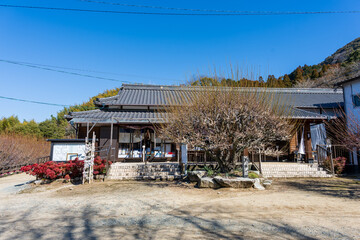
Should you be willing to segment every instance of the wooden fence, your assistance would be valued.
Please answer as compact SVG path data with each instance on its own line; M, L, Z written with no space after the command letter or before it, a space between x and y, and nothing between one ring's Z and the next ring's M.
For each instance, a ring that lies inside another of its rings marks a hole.
M14 172L21 169L21 167L29 165L36 163L39 164L39 163L43 163L49 161L50 161L50 156L46 156L38 158L32 163L20 164L13 165L1 166L0 167L0 177L8 176L4 173L9 173ZM6 175L3 175L4 174Z

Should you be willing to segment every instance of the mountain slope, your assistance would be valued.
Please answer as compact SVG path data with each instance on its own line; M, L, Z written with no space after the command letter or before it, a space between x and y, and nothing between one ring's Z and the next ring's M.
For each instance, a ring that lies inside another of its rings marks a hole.
M309 65L300 66L292 72L289 76L294 86L299 87L333 87L334 84L342 81L346 79L352 78L360 75L360 38L357 38L343 47L337 50L335 53L328 57L322 62L316 65L307 66Z
M343 47L339 49L333 54L325 59L321 64L332 64L343 63L348 61L352 59L350 58L360 52L360 38L358 38L347 44ZM355 60L357 59L353 59L351 60Z

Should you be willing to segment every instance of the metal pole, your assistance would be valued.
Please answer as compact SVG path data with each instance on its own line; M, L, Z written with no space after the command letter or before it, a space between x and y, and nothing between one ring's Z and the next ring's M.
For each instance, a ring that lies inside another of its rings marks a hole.
M180 165L180 146L178 143L176 147L177 157L177 161Z

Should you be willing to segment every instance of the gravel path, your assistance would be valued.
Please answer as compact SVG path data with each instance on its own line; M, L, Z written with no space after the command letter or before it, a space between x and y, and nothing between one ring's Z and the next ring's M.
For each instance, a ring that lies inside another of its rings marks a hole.
M186 184L155 182L96 182L90 185L77 185L57 183L33 187L16 194L21 184L31 180L29 176L22 174L0 179L0 239L187 239L191 238L204 239L360 239L360 185L358 181L338 179L315 179L281 180L275 181L273 189L264 191L224 189L216 190L194 188L190 185Z
M25 189L26 188L31 187L27 184L35 180L35 177L28 175L24 174L20 174L18 175L14 175L6 177L0 178L0 196L5 196L10 194L14 194Z

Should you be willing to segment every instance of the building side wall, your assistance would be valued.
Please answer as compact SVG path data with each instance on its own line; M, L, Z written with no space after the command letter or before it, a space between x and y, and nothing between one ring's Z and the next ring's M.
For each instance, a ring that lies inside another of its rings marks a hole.
M357 80L344 85L344 98L345 112L348 117L351 117L355 119L360 122L360 107L358 107L354 106L353 101L353 95L360 95L360 80Z
M85 139L87 136L87 127L79 127L77 136L79 140L80 139ZM93 134L94 132L95 134L97 139L99 138L100 134L100 127L94 127L90 132L88 136L90 138L92 138ZM91 127L92 126L88 127L91 128Z
M353 96L355 95L359 95L360 97L360 79L355 81L354 81L344 84L343 88L344 96L344 105L346 115L348 120L347 121L349 127L352 124L360 124L360 106L355 106L353 102ZM352 156L353 156L351 160L352 164L357 165L359 163L357 154L352 154Z

